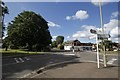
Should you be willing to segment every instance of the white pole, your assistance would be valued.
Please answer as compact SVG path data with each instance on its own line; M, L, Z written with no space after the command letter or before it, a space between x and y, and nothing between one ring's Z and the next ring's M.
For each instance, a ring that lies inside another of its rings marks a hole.
M104 33L103 20L102 11L101 0L99 3L100 15L100 21L103 34L104 34Z
M98 45L98 34L96 34L96 38L97 50L97 62L98 68L100 68L99 63L99 56Z
M74 42L73 44L73 54L74 52Z
M74 48L73 51L74 53Z
M100 0L99 4L100 12L100 18L101 26L103 34L104 34L105 30L104 32L103 21L102 11L101 0ZM105 45L103 45L104 52L103 55L104 63L104 67L107 67L106 58ZM104 42L104 39L101 41Z
M74 45L73 48L73 54L75 52L74 49Z

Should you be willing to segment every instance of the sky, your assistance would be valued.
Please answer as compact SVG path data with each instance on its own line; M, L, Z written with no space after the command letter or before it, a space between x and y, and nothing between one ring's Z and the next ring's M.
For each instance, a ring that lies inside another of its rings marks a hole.
M90 29L94 29L97 30L98 33L101 33L100 16L99 11L99 7L97 3L91 2L5 2L7 6L9 9L9 14L5 16L5 25L7 26L9 22L13 20L17 15L25 10L37 12L35 13L39 14L48 22L49 30L51 34L53 39L51 40L55 40L56 36L64 36L66 42L68 40L72 40L77 39L81 41L79 42L90 42L95 43L94 34L90 33ZM111 40L114 42L118 42L118 35L120 35L118 32L118 21L119 23L118 16L120 15L118 11L118 3L116 2L109 2L105 3L102 3L103 24L103 25L106 34L110 34L111 36Z

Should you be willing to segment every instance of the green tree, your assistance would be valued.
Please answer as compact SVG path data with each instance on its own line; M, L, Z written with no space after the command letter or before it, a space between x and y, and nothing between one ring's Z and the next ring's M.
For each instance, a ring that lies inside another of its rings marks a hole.
M112 47L112 41L108 40L106 40L104 41L105 47L105 51L106 49L110 50Z
M58 36L57 35L56 40L57 45L62 44L64 41L64 36Z
M43 50L47 48L48 48L49 44L51 44L51 40L52 38L48 29L49 28L47 24L47 22L43 17L38 14L34 13L36 12L28 11L23 11L22 13L18 14L18 16L14 18L14 20L9 23L8 30L8 36L9 42L11 46L22 47L24 47L30 50L35 49L39 50Z
M99 49L100 47L103 51L103 45L105 45L105 50L108 49L108 50L112 50L112 45L113 47L112 42L113 41L108 40L104 40L104 42L101 42L99 45Z
M62 44L60 44L56 47L59 49L64 49L64 45Z
M2 38L4 36L4 32L5 28L4 23L5 14L9 14L8 8L5 4L4 2L0 1L0 19L1 17L0 22L0 28L2 31L2 36L1 34ZM2 12L2 13L1 14L1 12Z
M2 48L5 48L6 52L9 44L8 41L8 37L5 37L2 41Z
M51 46L52 48L57 47L56 41L53 41L51 44Z

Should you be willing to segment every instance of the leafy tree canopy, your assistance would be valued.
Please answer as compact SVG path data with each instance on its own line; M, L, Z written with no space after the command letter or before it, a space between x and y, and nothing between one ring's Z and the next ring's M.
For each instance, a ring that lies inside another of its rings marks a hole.
M28 11L24 11L19 14L18 15L18 16L14 18L14 20L9 23L8 30L8 35L9 43L12 47L12 45L18 47L23 47L29 49L29 50L34 49L41 50L47 47L48 47L51 42L51 37L50 33L48 29L48 26L46 21L43 17L38 14L34 13L36 12Z
M62 44L64 41L64 36L58 36L57 35L56 40L57 45L60 44Z
M51 44L51 46L52 48L57 47L56 41L53 41Z

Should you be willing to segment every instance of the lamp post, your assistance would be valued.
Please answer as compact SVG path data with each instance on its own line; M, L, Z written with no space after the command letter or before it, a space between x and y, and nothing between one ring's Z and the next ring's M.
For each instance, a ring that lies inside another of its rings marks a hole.
M101 2L99 2L100 14L100 20L102 31L103 35L104 33L103 21L102 14L102 9ZM107 67L106 61L106 57L105 46L104 41L105 43L104 39L102 40L103 44L103 51L104 49L103 57L104 63L104 67Z

